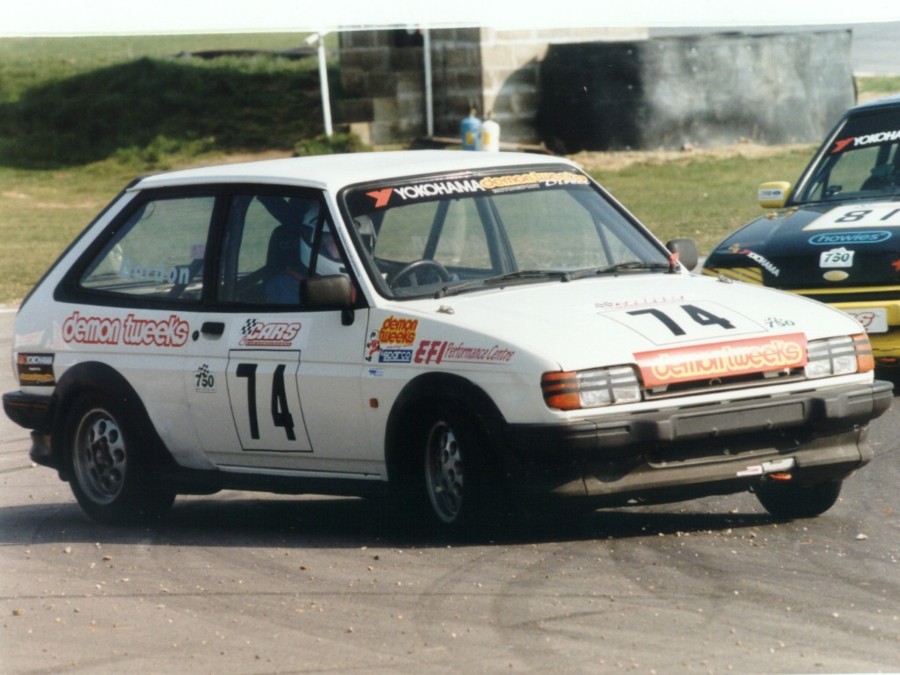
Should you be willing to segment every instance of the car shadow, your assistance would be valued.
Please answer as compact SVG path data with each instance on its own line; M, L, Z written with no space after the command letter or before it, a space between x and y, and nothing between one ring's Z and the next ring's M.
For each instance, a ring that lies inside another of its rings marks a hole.
M89 543L229 547L357 548L362 546L417 547L516 545L563 541L614 540L753 528L780 522L763 512L727 510L735 504L724 501L699 500L685 504L591 511L546 513L537 518L513 514L499 514L476 528L460 534L449 534L416 518L407 518L381 502L350 498L254 498L245 493L223 493L214 497L179 499L164 519L145 525L119 526L101 525L90 520L74 502L0 507L0 545L35 545L45 543Z

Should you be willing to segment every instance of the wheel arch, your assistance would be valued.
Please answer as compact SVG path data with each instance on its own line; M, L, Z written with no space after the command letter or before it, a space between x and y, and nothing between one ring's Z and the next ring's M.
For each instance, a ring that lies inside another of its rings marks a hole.
M138 394L123 375L107 364L91 361L79 363L67 369L58 382L54 394L51 449L58 467L60 478L67 481L71 478L65 455L67 444L64 435L67 420L74 402L83 394L90 391L102 392L112 397L129 409L135 416L130 421L149 442L147 446L153 448L154 456L147 458L155 463L174 463L152 423L148 412Z
M487 392L467 378L447 373L426 373L415 378L405 385L395 400L388 417L384 440L385 456L389 479L403 473L412 449L410 440L416 435L410 432L410 424L422 418L422 412L439 402L452 405L475 420L487 437L490 444L494 450L496 459L502 460L505 455L502 441L505 419L497 406Z

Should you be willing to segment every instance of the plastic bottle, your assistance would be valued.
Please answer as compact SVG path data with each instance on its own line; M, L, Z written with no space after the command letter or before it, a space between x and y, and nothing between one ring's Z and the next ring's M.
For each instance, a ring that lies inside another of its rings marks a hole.
M476 115L476 108L471 108L469 116L463 119L461 125L461 135L462 149L474 151L477 147L480 129L482 125L481 120Z
M478 149L484 151L495 152L499 151L500 127L498 123L489 115L488 119L482 123L480 130L478 144Z

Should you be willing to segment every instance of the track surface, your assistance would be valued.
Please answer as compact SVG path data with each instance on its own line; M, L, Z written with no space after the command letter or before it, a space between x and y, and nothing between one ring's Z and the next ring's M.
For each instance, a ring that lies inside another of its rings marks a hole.
M869 672L900 671L900 398L870 431L877 458L847 482L840 502L822 518L782 523L767 517L751 495L700 500L672 506L598 512L574 522L522 526L493 539L450 542L405 533L365 500L279 497L231 491L204 498L179 498L168 521L149 530L99 527L82 515L67 487L49 470L29 464L27 432L0 419L0 673L64 673L509 672ZM0 313L0 353L9 354L12 314ZM3 391L13 387L10 368L0 368Z

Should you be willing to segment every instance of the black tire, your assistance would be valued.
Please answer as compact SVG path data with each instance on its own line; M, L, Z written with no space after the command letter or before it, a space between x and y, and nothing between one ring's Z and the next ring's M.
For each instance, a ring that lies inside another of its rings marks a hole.
M493 457L486 438L473 416L449 404L436 404L427 408L417 424L418 432L414 441L419 460L418 491L433 522L446 532L470 532L476 524L483 525L491 507L498 502L502 489L495 477Z
M126 403L120 402L116 397L98 392L88 392L80 395L73 403L66 419L64 435L66 447L66 459L71 488L81 508L95 521L106 524L129 524L144 523L159 518L171 507L175 497L174 491L166 489L154 480L151 473L152 460L154 456L149 434L139 432L134 420L137 416Z
M830 509L836 502L840 494L842 486L842 480L832 480L805 486L798 485L791 482L770 482L761 484L755 488L755 493L762 506L773 516L786 519L805 518L810 518L818 516Z

